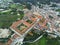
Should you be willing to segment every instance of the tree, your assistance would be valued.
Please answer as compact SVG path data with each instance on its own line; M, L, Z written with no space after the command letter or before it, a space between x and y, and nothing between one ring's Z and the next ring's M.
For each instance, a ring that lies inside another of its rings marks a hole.
M51 8L52 7L57 7L57 5L56 4L52 4Z
M26 7L30 10L31 9L31 5L30 4L26 4Z

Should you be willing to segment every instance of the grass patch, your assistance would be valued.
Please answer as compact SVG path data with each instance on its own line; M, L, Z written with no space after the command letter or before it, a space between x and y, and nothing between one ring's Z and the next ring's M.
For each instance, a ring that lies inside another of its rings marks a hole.
M60 12L60 9L55 10L59 12Z
M17 28L20 30L24 30L27 26L22 23L23 24L20 24Z
M34 43L27 43L24 45L46 45L46 38L42 37L41 39Z
M7 12L4 16L4 14L0 15L0 28L3 28L10 27L13 22L17 21L17 17L18 18L22 19L24 15L25 14L20 15L20 17L16 14L11 15L10 13L8 14Z
M48 37L44 36L36 42L34 43L26 43L23 45L60 45L60 43L57 38L55 39L56 38L49 39Z
M30 20L25 21L31 24L33 22Z

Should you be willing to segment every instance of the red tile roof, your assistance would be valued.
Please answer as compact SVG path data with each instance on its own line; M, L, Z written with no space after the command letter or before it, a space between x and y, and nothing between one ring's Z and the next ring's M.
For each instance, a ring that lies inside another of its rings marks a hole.
M37 19L38 18L42 18L42 16L39 16L38 14L38 16L34 18L32 17L29 18L33 21L32 22L31 24L27 22L24 20L20 20L16 22L13 23L11 27L12 28L17 32L21 34L24 34L34 23ZM20 30L16 27L21 24L22 23L28 27L22 30ZM42 26L45 26L46 22L47 21L45 21Z

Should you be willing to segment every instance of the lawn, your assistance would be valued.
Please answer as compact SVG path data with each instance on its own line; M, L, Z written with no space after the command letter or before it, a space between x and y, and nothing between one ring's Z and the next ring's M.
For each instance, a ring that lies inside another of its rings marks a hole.
M16 15L0 15L0 27L4 27L2 28L7 27L8 27L15 21L16 21L18 16Z
M25 12L21 11L17 11L17 9L21 9L22 10L23 8L23 6L21 5L15 4L11 4L9 8L8 6L8 9L4 11L0 11L0 28L9 28L12 24L14 22L18 20L18 18L22 19L24 15L24 13ZM17 15L19 12L20 15L19 16Z
M59 43L58 39L53 39L55 38L51 39L47 39L47 38L43 36L41 39L34 43L27 43L22 45L60 45L60 41Z
M0 16L0 28L3 27L1 28L6 28L10 27L13 22L17 21L18 18L22 19L24 15L23 14L19 16L17 14L13 15L9 14L7 16L7 12L4 16L3 14L1 15ZM22 15L23 15L23 16L22 17Z
M31 24L33 22L30 20L25 21Z
M42 37L41 39L34 43L27 43L24 45L46 45L46 38Z
M59 12L60 12L60 9L55 10Z
M23 24L21 24L17 27L20 31L24 30L27 26L22 23Z
M17 18L22 18L22 16L19 17L18 15L0 15L0 27L4 27L2 28L6 27L4 28L9 27L10 27L13 22L17 21Z
M10 8L14 8L23 10L23 5L19 4L10 4L9 8L10 6Z

